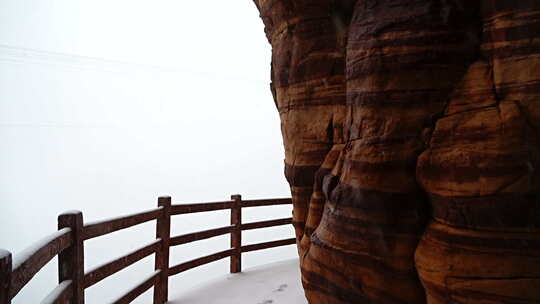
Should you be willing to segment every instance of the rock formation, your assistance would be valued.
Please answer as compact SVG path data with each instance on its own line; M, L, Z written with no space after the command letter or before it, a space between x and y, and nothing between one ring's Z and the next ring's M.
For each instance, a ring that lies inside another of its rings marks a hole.
M293 216L306 296L311 304L336 303L408 303L421 304L464 303L469 304L540 303L540 104L540 0L255 0L272 47L272 91L281 119L285 150L285 175L291 187L294 206Z

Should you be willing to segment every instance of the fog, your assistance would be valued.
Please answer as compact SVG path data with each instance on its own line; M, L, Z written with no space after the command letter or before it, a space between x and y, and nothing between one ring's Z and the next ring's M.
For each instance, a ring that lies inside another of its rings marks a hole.
M231 194L241 193L245 199L286 197L290 195L283 174L283 153L279 118L269 90L270 50L258 13L252 1L146 1L1 0L0 6L0 247L11 251L15 256L32 243L56 230L56 216L65 210L82 210L85 222L113 217L155 208L158 195L171 195L175 204L227 200ZM136 249L155 238L155 223L148 223L85 242L85 264L87 270ZM105 303L114 299L152 273L154 257L150 257L86 290L87 303ZM228 260L222 260L170 278L170 294L176 294L228 272ZM15 299L13 303L38 303L57 283L57 262L54 258ZM173 217L172 235L228 225L229 212L219 212ZM228 248L229 238L224 236L172 249L171 265ZM245 254L242 258L244 268L296 257L294 245ZM287 238L294 234L291 226L243 232L244 244ZM290 216L290 205L246 210L243 215L245 222ZM151 290L139 298L135 303L150 303Z

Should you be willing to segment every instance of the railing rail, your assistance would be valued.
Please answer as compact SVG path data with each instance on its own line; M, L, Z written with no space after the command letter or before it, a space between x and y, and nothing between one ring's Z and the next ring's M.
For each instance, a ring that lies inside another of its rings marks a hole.
M112 261L104 264L93 269L84 274L83 284L84 288L88 288L96 284L106 278L122 270L146 257L159 251L161 247L161 239L157 239L151 243L141 248L123 256Z
M42 304L70 303L69 302L73 295L72 292L74 290L70 287L72 287L73 281L69 280L66 280L61 283L52 291L49 294L41 303Z
M154 220L160 217L163 211L163 207L159 207L159 208L131 215L116 218L108 220L89 223L84 226L83 233L83 240L86 240L101 236L120 230L128 228L150 221Z
M43 239L32 247L20 254L21 258L14 260L11 278L10 297L14 297L41 269L44 266L59 253L71 245L71 239L70 237L71 229L65 228Z
M140 295L152 287L156 286L160 280L161 270L156 270L152 275L128 292L112 303L119 304L130 303L134 300Z
M229 234L234 230L235 226L230 226L212 229L176 236L170 239L170 246L176 246L180 245L210 238L222 235Z
M42 240L12 261L12 256L10 252L0 249L0 304L10 304L12 300L19 292L49 261L58 255L59 263L58 273L59 285L41 302L53 304L84 304L85 298L84 293L85 289L122 270L150 255L155 254L155 272L135 287L117 299L114 303L130 303L147 290L154 287L154 304L162 304L168 300L168 278L185 271L225 258L230 257L230 273L241 272L241 253L295 244L295 238L260 243L242 246L242 231L291 224L292 218L275 219L257 222L242 223L242 208L291 204L291 198L278 199L242 200L241 195L231 195L231 201L172 205L170 196L158 198L158 207L148 211L101 221L83 224L83 214L79 211L70 211L58 216L58 231ZM84 241L154 220L156 221L156 239L149 244L114 260L85 272L84 265ZM229 209L231 213L231 221L229 226L200 231L171 237L170 233L171 217L176 215ZM229 249L181 263L170 267L169 262L170 247L181 245L230 233L231 245Z

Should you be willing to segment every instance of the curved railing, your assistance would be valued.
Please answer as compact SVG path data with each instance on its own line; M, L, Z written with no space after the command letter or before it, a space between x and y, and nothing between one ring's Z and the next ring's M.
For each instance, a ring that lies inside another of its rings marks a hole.
M165 303L168 298L168 277L199 266L225 258L230 257L230 273L241 273L241 254L246 252L293 244L295 244L295 238L242 246L241 231L291 224L293 219L289 218L248 223L242 223L242 208L291 204L291 199L242 200L240 195L232 195L230 201L205 203L171 205L171 197L159 197L157 208L144 212L108 220L84 224L82 213L78 211L70 211L58 216L58 231L21 253L13 260L10 252L0 249L0 304L8 304L19 292L40 270L46 264L57 255L59 259L59 284L41 303L68 303L83 304L85 289L150 255L155 254L155 271L143 281L112 303L130 303L140 295L154 286L154 303ZM110 262L87 271L84 268L84 241L157 219L156 232L156 240L139 249ZM228 226L171 237L170 232L171 217L174 215L231 209L231 224ZM172 266L169 266L170 247L176 246L225 234L231 234L231 248L223 251Z

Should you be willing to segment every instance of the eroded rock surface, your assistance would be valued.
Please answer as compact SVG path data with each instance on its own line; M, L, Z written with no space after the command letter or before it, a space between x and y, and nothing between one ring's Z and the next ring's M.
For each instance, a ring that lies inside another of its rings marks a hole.
M272 90L281 119L285 150L285 173L291 187L294 206L293 214L306 296L311 304L328 303L465 303L469 304L540 303L540 216L539 185L540 93L540 1L534 0L256 0L272 49Z

